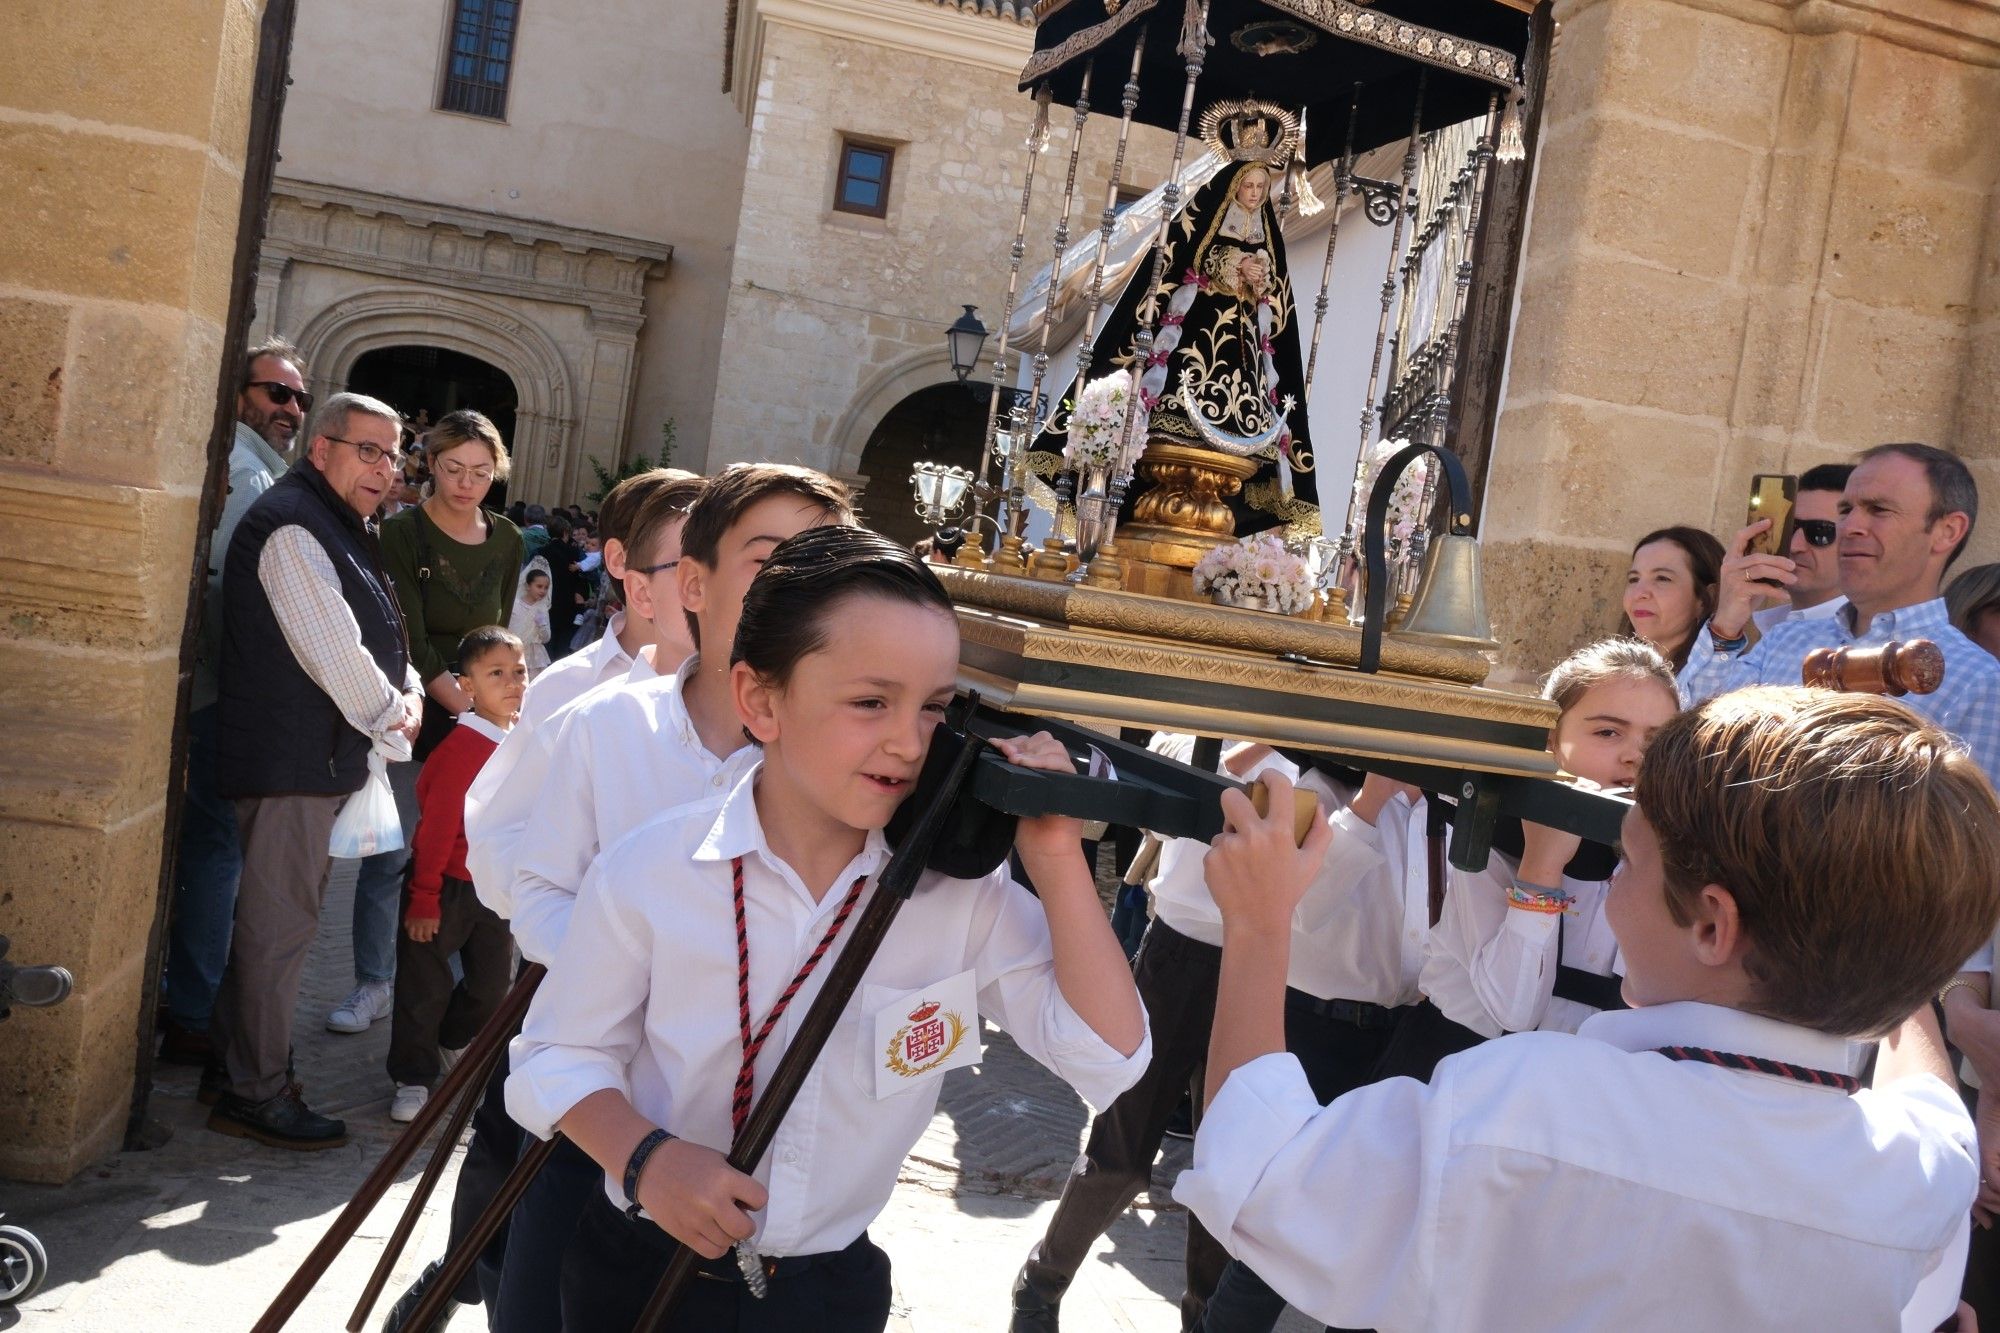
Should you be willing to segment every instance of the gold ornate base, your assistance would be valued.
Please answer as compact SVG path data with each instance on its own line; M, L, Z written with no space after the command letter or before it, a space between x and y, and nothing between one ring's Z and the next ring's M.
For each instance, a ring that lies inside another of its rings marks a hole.
M1235 540L1234 517L1227 502L1258 469L1255 460L1189 447L1156 437L1149 442L1139 468L1154 482L1135 502L1133 521L1120 529L1117 538L1125 568L1125 589L1152 595L1196 601L1191 570L1211 548Z

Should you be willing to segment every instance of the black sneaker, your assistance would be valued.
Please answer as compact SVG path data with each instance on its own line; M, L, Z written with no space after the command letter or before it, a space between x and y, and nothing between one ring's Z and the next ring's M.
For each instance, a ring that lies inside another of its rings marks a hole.
M215 1059L216 1055L209 1033L188 1028L170 1019L163 1018L160 1025L161 1039L158 1057L162 1063L192 1066L206 1066Z
M208 1119L208 1128L224 1134L251 1139L270 1146L303 1151L314 1151L342 1146L347 1142L344 1121L321 1116L307 1108L294 1084L268 1100L253 1103L231 1092L222 1093Z
M462 1303L448 1296L440 1308L440 1313L427 1330L422 1330L406 1327L406 1323L425 1295L435 1284L444 1266L444 1260L433 1260L388 1311L381 1327L381 1333L430 1333L443 1327Z
M1189 1141L1193 1139L1195 1131L1192 1100L1185 1097L1171 1116L1164 1129L1165 1137L1178 1140Z

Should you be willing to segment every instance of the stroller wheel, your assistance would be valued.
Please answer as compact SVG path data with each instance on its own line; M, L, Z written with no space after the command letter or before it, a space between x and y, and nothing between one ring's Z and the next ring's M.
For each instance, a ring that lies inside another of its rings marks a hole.
M29 1298L39 1289L47 1275L48 1260L41 1242L29 1231L13 1225L0 1225L0 1306L10 1305Z

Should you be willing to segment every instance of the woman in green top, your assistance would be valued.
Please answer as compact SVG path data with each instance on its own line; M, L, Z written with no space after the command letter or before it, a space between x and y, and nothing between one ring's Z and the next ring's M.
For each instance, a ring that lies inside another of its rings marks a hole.
M425 434L423 446L432 478L431 493L422 503L397 514L380 527L383 559L404 613L413 660L431 701L416 757L421 759L471 704L453 674L458 642L472 628L508 624L525 549L520 530L502 515L481 508L493 482L507 477L510 458L493 422L474 410L448 413Z

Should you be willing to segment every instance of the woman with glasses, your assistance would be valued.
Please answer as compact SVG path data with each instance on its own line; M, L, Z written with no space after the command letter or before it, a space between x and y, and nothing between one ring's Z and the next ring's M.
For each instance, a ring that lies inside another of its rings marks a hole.
M423 725L415 746L415 762L390 765L390 776L404 824L405 849L364 858L358 875L354 917L355 988L327 1017L330 1031L360 1033L391 1012L402 872L415 816L415 782L421 762L472 705L453 672L458 642L474 628L509 623L525 550L519 528L481 505L495 481L506 478L510 457L495 425L480 412L462 409L443 416L418 445L432 478L427 498L381 523L380 548L406 623L411 659L426 689Z

